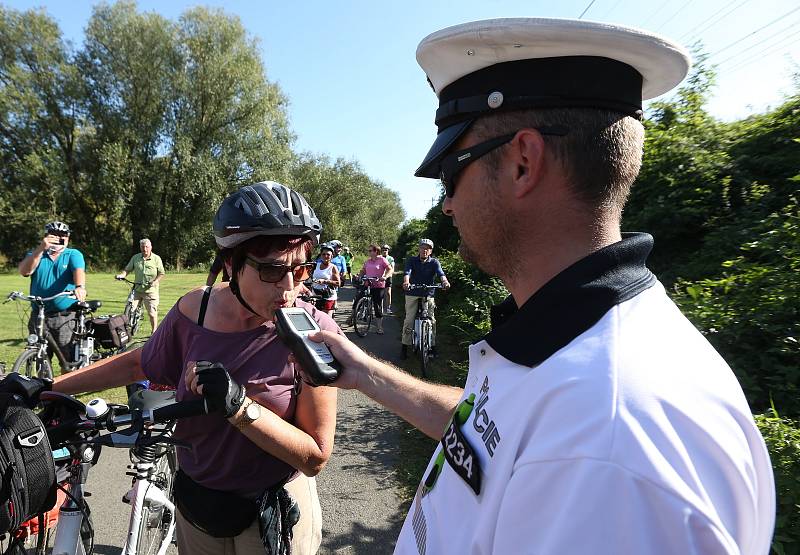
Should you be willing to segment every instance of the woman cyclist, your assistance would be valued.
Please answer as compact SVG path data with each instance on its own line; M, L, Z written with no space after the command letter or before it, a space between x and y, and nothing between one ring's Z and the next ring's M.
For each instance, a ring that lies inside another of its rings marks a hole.
M385 280L391 273L391 267L385 258L379 255L380 249L377 245L371 244L368 251L369 257L365 262L358 276L364 276L378 279L371 284L371 292L375 313L377 330L377 334L382 335L384 332L382 323L383 317L382 307L385 290Z
M317 263L312 277L314 281L312 288L314 293L321 298L316 301L316 307L333 317L334 308L337 298L337 289L340 285L340 274L338 268L330 262L333 256L333 247L329 244L323 244L321 248L320 259Z
M310 276L315 263L308 261L322 228L313 210L299 193L272 181L240 188L224 200L214 219L214 234L230 274L230 282L193 290L181 298L143 348L111 358L59 379L53 389L69 393L103 389L143 379L177 386L177 400L196 398L201 393L222 412L178 420L175 437L191 445L191 449L178 449L180 470L175 482L178 550L182 554L254 554L275 553L279 542L289 543L288 538L268 527L262 540L258 524L270 510L281 515L271 522L292 522L297 515L289 493L299 506L299 520L292 526L291 551L296 554L316 553L321 537L321 512L313 478L325 465L333 448L336 404L335 387L298 387L293 364L288 362L289 349L277 338L273 318L277 309L296 305L307 310L322 328L342 333L329 316L296 298L302 282ZM221 363L197 368L196 360Z

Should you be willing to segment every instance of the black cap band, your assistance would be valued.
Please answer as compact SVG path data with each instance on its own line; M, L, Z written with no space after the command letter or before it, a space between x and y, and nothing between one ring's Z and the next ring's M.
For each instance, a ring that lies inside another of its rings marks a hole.
M560 57L528 59L495 64L462 77L444 88L439 96L440 105L436 113L436 124L440 131L455 124L474 119L485 113L501 110L528 108L592 108L613 110L638 118L642 118L642 75L630 65L609 58L592 56L568 56Z

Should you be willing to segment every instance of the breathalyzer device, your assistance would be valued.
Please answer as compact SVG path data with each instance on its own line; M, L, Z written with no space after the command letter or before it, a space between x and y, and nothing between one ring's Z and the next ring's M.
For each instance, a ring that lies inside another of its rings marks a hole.
M278 336L290 349L301 366L300 373L303 381L313 386L327 385L338 379L339 371L330 364L337 364L327 345L322 342L316 342L309 339L308 335L320 330L318 324L305 309L297 307L281 308L276 311L276 325Z

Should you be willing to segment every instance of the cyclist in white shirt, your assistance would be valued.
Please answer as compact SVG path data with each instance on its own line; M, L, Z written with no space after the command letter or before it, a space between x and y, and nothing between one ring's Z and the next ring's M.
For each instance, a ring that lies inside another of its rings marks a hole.
M572 20L504 19L461 24L429 35L417 48L417 57L439 99L436 120L439 135L415 175L440 179L446 189L443 210L458 228L461 257L501 279L512 295L492 312L492 331L469 348L469 372L463 389L426 383L369 357L345 338L329 332L318 333L345 369L334 386L359 389L440 442L426 470L395 547L395 553L678 554L767 554L775 519L775 490L769 456L738 381L726 363L676 307L645 263L654 239L645 233L621 233L621 215L630 188L640 169L644 139L642 100L662 95L680 83L691 65L686 50L662 37L613 25Z

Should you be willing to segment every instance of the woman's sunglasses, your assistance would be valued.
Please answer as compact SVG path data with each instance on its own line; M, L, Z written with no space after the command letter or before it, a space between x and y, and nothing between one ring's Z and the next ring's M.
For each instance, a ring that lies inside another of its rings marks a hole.
M291 272L293 277L294 282L302 282L309 278L316 265L314 262L306 262L291 266L283 264L259 262L249 257L245 257L245 263L255 269L259 273L259 277L262 282L271 283L276 283L281 281L287 273Z

